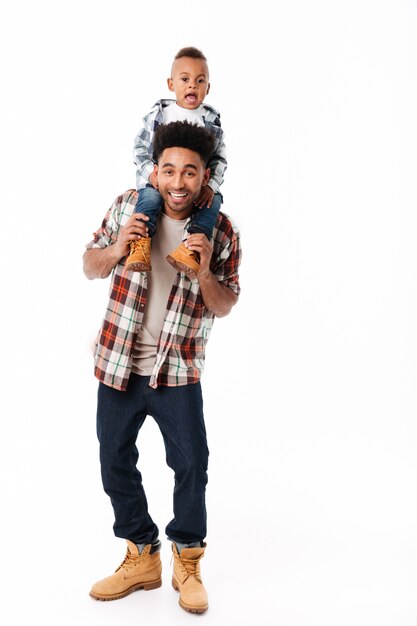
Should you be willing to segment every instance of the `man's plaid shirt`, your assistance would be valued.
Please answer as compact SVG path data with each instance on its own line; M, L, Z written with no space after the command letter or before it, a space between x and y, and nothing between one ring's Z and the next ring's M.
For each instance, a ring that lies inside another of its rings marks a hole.
M164 323L159 340L156 359L149 384L155 389L158 385L178 386L198 382L204 368L205 348L214 320L214 314L205 307L197 279L191 279L184 273L178 272L168 299ZM95 352L95 376L103 383L116 389L125 391L132 368L132 356L142 322L147 298L147 273L127 271L124 258L113 269L107 309L97 340ZM236 294L240 293L238 271L241 255L239 232L227 215L220 211L213 234L213 253L210 267L219 282L229 288ZM137 199L137 191L129 190L117 198L105 216L101 228L94 233L94 239L86 245L86 249L105 248L116 241L119 230L132 215ZM185 236L188 222L183 230Z
M134 162L137 168L136 177L137 189L144 188L149 181L150 174L154 171L153 154L153 139L155 132L160 125L164 123L164 116L163 109L176 101L172 99L162 99L157 101L150 111L143 119L143 126L135 138L133 151L134 157ZM227 167L226 150L224 140L224 133L221 127L219 112L214 108L204 103L201 105L204 110L203 116L205 127L214 135L215 141L215 145L214 152L208 163L211 172L210 179L208 184L214 192L218 192L220 186L223 182L225 172Z

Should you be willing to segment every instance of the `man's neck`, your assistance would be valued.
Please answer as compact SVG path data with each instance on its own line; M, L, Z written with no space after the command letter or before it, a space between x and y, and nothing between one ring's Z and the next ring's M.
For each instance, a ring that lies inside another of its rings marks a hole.
M194 210L193 206L178 212L172 210L171 208L164 205L162 210L166 215L172 219L177 220L184 220L188 218L192 214Z

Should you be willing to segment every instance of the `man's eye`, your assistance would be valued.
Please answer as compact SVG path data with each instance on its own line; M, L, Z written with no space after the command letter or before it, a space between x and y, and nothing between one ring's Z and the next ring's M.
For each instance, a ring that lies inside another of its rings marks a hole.
M163 170L163 174L165 175L169 175L172 174L172 170Z

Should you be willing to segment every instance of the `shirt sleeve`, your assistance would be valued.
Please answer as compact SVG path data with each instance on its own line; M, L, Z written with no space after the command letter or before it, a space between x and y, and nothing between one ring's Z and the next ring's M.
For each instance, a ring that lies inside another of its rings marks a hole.
M143 126L135 137L133 151L134 162L137 170L137 174L148 181L150 175L154 169L152 143L152 139L154 131L155 119L155 113L152 111L143 118Z
M217 256L214 266L212 266L212 270L218 281L232 290L236 295L240 295L239 268L242 254L240 240L240 234L236 227L231 227L231 232L224 236L221 246L220 252Z
M123 196L119 196L113 203L106 214L99 229L93 233L93 239L86 244L86 249L99 248L104 248L116 242L119 228L120 207L123 200Z
M224 179L224 175L227 168L226 149L223 130L221 132L218 145L216 150L209 162L208 165L210 169L210 179L208 184L216 194Z

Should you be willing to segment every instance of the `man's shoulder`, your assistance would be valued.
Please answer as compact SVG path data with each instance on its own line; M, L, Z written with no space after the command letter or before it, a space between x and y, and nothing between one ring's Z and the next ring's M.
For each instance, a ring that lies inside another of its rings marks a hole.
M227 214L222 211L220 211L218 215L215 227L219 235L232 239L240 236L239 228L233 218Z
M138 194L137 190L133 189L129 189L118 196L115 200L113 204L111 213L118 221L122 221L124 216L127 218L131 216L134 210L137 200Z
M118 196L115 201L115 204L121 205L126 204L131 204L135 206L137 200L138 192L136 189L129 189Z

